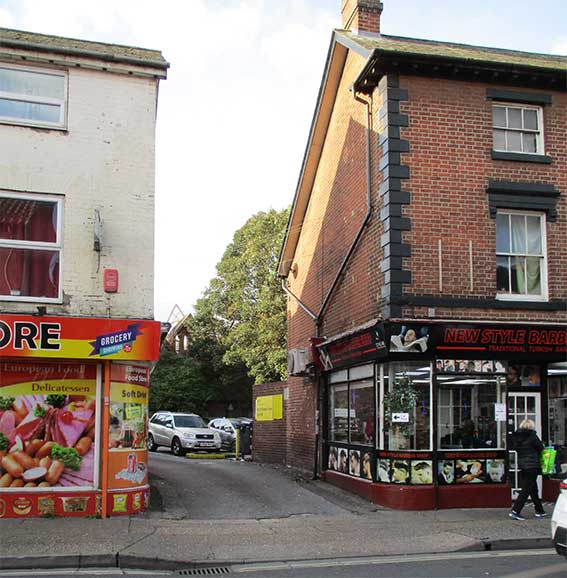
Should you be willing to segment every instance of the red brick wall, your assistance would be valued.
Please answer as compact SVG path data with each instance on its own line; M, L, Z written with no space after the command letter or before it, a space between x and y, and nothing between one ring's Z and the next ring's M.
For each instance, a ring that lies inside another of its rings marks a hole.
M286 430L288 407L287 403L284 399L283 406L283 417L281 420L267 421L254 421L252 457L254 461L286 464ZM273 382L268 384L254 385L253 394L253 407L256 408L256 398L260 396L264 396L280 394L284 395L285 382Z
M567 300L567 252L565 246L567 235L567 148L564 143L567 132L567 94L554 92L552 106L544 106L545 153L554 159L551 165L522 162L492 160L492 102L486 99L486 89L502 87L479 83L412 77L400 77L400 86L409 91L409 100L402 103L402 112L409 115L409 127L402 129L402 137L410 141L410 153L402 155L402 163L410 167L410 176L406 188L411 192L411 204L404 208L404 216L411 217L412 229L404 234L404 242L411 244L412 256L406 260L405 268L412 271L412 283L405 288L407 294L465 297L496 297L495 237L495 220L489 217L487 187L489 179L554 184L562 193L559 200L557 222L547 222L548 275L549 299ZM496 310L437 309L436 316L475 318L553 320L567 319L565 312L536 312ZM442 240L442 291L439 290L438 240ZM473 246L473 290L470 289L469 258L469 240ZM407 308L406 314L423 316L424 310Z
M366 106L355 101L349 88L365 61L352 53L347 60L336 101L294 260L298 265L297 274L289 277L290 288L313 312L318 312L348 250L367 213L366 157ZM366 229L358 248L352 257L345 274L330 301L321 331L321 335L330 336L360 324L378 314L377 303L382 277L379 271L381 256L380 244L381 224L375 217ZM289 378L288 457L290 465L312 469L315 447L315 386L302 378ZM313 320L301 309L293 298L288 298L288 348L309 347L309 339L317 334ZM378 133L373 133L375 192L378 184ZM376 119L380 102L374 102L373 107ZM374 202L378 202L376 192Z

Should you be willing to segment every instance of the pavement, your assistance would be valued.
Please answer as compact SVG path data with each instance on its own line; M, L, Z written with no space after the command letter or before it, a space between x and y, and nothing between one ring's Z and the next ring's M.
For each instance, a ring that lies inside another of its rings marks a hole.
M464 509L429 511L401 511L382 508L320 481L311 481L296 475L294 482L340 508L340 513L329 509L328 513L300 514L252 519L180 519L179 511L164 509L160 491L157 487L153 510L136 516L111 518L106 520L86 518L1 520L0 569L82 568L87 567L155 568L170 570L225 566L247 563L434 553L551 547L549 518L538 520L533 517L533 508L526 506L523 512L527 521L513 521L508 518L509 509ZM294 475L284 471L282 475Z

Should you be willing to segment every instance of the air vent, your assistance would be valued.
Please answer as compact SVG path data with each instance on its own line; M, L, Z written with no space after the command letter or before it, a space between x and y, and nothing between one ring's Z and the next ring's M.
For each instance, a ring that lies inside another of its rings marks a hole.
M177 573L180 575L187 576L213 576L230 574L231 572L230 567L208 567L206 568L200 568L188 570L181 570Z

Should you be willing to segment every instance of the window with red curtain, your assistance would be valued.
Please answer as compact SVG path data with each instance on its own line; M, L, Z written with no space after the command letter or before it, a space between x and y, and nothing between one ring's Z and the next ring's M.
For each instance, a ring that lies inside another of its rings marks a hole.
M0 299L6 297L12 300L27 300L31 298L58 299L60 294L59 275L61 255L60 236L61 199L31 195L16 195L0 191Z

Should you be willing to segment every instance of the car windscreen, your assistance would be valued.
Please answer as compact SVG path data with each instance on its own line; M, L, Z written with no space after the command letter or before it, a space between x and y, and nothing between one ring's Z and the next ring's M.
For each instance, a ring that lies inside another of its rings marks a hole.
M175 416L174 418L176 427L187 428L207 428L206 424L201 417L194 415L196 416Z

